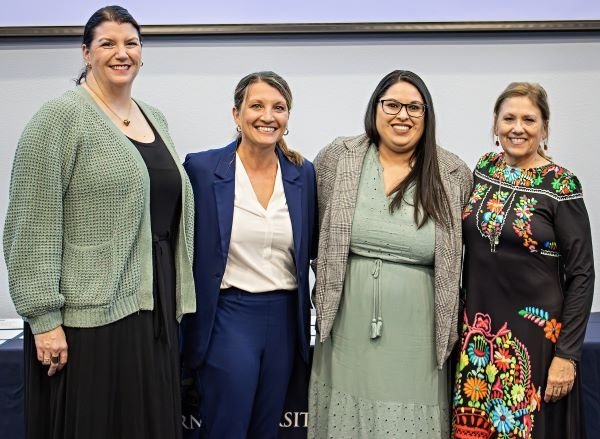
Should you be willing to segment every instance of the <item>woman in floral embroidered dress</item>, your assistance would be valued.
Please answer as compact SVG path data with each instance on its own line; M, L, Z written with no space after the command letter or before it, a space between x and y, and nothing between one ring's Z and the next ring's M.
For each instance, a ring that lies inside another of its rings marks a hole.
M474 172L475 186L469 202L463 211L463 229L466 248L463 278L466 295L466 302L453 399L453 438L493 438L584 439L580 381L577 376L577 368L593 296L594 272L590 226L579 181L573 173L554 163L545 153L548 131L549 109L545 90L537 84L511 83L497 100L494 109L494 133L503 152L485 154L479 161Z

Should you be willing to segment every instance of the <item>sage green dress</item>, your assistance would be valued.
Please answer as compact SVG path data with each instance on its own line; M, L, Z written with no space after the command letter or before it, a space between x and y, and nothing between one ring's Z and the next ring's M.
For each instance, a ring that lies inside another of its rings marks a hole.
M446 370L437 369L434 330L434 260L435 226L431 220L418 230L414 222L414 208L406 202L391 215L388 207L392 197L385 196L382 172L376 147L372 145L366 155L361 174L356 208L353 221L349 255L341 303L329 338L324 343L316 342L309 392L309 438L323 439L380 438L447 438L449 434L449 392ZM405 199L412 201L414 188L410 188Z

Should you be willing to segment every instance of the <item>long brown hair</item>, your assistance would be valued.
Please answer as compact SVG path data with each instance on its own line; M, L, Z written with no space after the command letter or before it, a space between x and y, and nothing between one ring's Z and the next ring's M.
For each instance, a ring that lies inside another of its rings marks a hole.
M238 82L234 92L234 105L237 110L240 111L248 89L251 84L259 82L263 82L276 89L285 99L288 109L291 110L292 106L292 96L290 88L286 81L282 77L271 71L262 71L248 74ZM287 159L295 165L301 165L304 160L303 156L299 153L290 149L282 137L278 142L279 147ZM241 141L241 132L238 136L238 141Z
M394 188L395 195L390 204L390 213L401 206L405 193L414 181L415 187L413 202L414 208L414 221L420 229L430 217L438 224L445 224L445 219L449 218L452 224L452 217L449 213L450 206L446 192L443 186L438 161L435 126L435 116L432 98L423 80L416 74L410 71L402 70L395 70L386 75L379 83L370 98L364 120L366 133L371 142L378 146L380 141L380 136L376 126L376 120L377 108L381 98L388 89L397 82L402 81L409 83L417 88L424 100L426 108L424 116L424 131L412 155L411 160L414 164L407 177Z

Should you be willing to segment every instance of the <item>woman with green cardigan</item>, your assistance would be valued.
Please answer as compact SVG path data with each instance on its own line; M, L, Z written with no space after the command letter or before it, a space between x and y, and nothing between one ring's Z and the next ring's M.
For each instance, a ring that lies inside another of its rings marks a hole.
M184 314L196 311L191 262L193 251L193 202L190 184L175 152L164 116L156 109L131 98L131 87L142 63L140 26L126 10L115 5L98 10L89 20L84 31L82 50L86 66L76 88L43 105L26 127L19 142L13 165L9 204L4 233L4 252L8 269L10 293L18 313L25 319L25 408L27 438L181 438L177 320Z

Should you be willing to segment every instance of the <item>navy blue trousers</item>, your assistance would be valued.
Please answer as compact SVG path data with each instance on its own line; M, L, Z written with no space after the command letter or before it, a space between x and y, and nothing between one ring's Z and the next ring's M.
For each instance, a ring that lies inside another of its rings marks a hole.
M205 361L199 372L198 387L200 398L200 412L202 420L201 437L207 439L276 439L297 347L296 324L297 292L284 291L261 293L249 293L232 288L221 291L211 338Z

